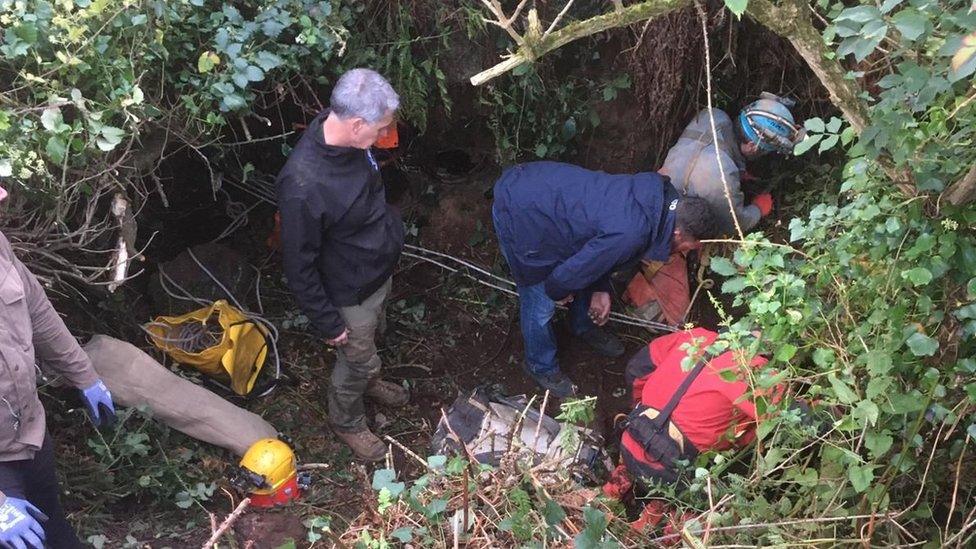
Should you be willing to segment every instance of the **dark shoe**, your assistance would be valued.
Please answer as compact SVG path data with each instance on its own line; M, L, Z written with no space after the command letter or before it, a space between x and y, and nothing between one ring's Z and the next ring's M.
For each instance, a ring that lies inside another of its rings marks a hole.
M387 448L380 438L367 429L359 431L351 432L342 431L333 427L333 431L337 437L350 447L354 454L361 459L367 461L381 461L386 457Z
M619 338L607 331L598 327L596 327L578 336L584 342L600 355L610 358L616 358L622 356L626 350Z
M567 376L558 369L553 371L540 374L534 373L523 362L523 369L541 388L550 392L551 396L558 398L564 398L571 397L576 395L577 388Z
M377 403L389 407L401 407L407 404L410 399L410 394L408 390L395 383L383 380L378 378L374 378L369 383L366 390L366 396L372 399Z

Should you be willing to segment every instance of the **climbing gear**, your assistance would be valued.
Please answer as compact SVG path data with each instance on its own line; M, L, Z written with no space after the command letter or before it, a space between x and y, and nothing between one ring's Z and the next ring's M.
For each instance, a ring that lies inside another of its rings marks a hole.
M760 215L764 217L770 214L773 208L773 199L771 193L763 193L754 197L751 204L755 206L760 210Z
M532 405L525 395L505 396L498 386L480 386L469 392L462 394L454 401L439 423L431 441L432 453L440 455L458 454L472 458L481 463L497 465L502 457L514 449L524 448L534 453L534 459L566 471L579 482L591 485L602 483L604 476L614 467L603 448L604 444L602 437L590 429L573 427L575 433L565 437L563 425L547 415L541 414L537 406Z
M271 339L267 328L224 300L219 300L211 305L177 317L160 316L144 327L155 345L181 364L192 367L209 376L219 379L229 378L231 390L238 395L247 395L254 390L257 378L266 361Z
M245 454L231 480L233 486L250 497L252 506L266 508L284 504L299 498L302 491L308 488L310 481L309 475L298 471L296 458L291 448L284 441L272 438L257 440Z
M795 102L764 91L758 100L748 105L739 113L739 124L744 136L749 140L755 143L764 151L773 151L785 154L791 153L794 146L802 140L805 134L803 127L795 123L794 118L789 109Z
M612 333L599 327L595 327L577 336L593 350L602 356L609 358L616 358L622 356L625 351L623 343Z
M410 392L399 384L376 378L370 380L366 390L365 395L377 403L384 406L391 407L401 407L407 404L410 399Z
M376 462L384 459L387 452L387 447L382 440L368 429L363 429L355 431L345 431L338 429L333 426L332 429L336 436L346 444L353 452L357 457L365 461Z
M621 457L628 470L637 478L642 480L649 479L672 483L678 480L678 460L692 462L700 452L671 420L671 415L694 381L708 363L708 359L703 356L688 374L679 386L665 407L661 411L641 403L628 415L624 429L640 446L644 452L643 456L632 453L625 445L621 445ZM660 467L654 467L650 460L656 463Z

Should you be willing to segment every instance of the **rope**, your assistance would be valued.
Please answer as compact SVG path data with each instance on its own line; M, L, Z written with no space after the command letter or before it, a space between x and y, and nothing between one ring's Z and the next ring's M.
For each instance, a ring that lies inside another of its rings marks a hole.
M511 296L518 296L516 285L513 281L493 274L481 267L462 259L443 253L412 245L405 245L405 248L420 252L420 254L404 251L403 255L427 262L453 273L458 273L478 283ZM609 320L619 324L641 327L655 331L672 333L678 331L680 328L664 323L652 321L615 312L610 312ZM506 288L480 278L466 271L469 269L482 274L510 287ZM421 255L425 253L456 263L460 267L451 267L435 259Z

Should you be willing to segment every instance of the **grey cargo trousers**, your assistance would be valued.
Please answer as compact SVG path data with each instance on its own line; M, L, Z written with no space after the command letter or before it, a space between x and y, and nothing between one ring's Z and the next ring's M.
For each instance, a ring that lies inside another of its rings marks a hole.
M392 284L392 277L362 303L358 305L338 308L348 331L348 342L337 348L337 359L332 375L328 397L330 421L335 429L347 432L355 432L367 429L364 404L364 395L371 379L379 375L381 364L375 340L377 330L382 331L385 326L385 301L389 294Z

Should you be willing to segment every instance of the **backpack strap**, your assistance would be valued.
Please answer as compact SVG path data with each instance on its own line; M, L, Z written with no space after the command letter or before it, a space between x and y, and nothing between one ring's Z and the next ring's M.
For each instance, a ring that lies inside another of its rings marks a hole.
M679 402L687 392L691 385L708 363L707 357L703 356L688 374L676 390L667 404L661 411L659 417L662 422L666 422L670 421L670 417Z

